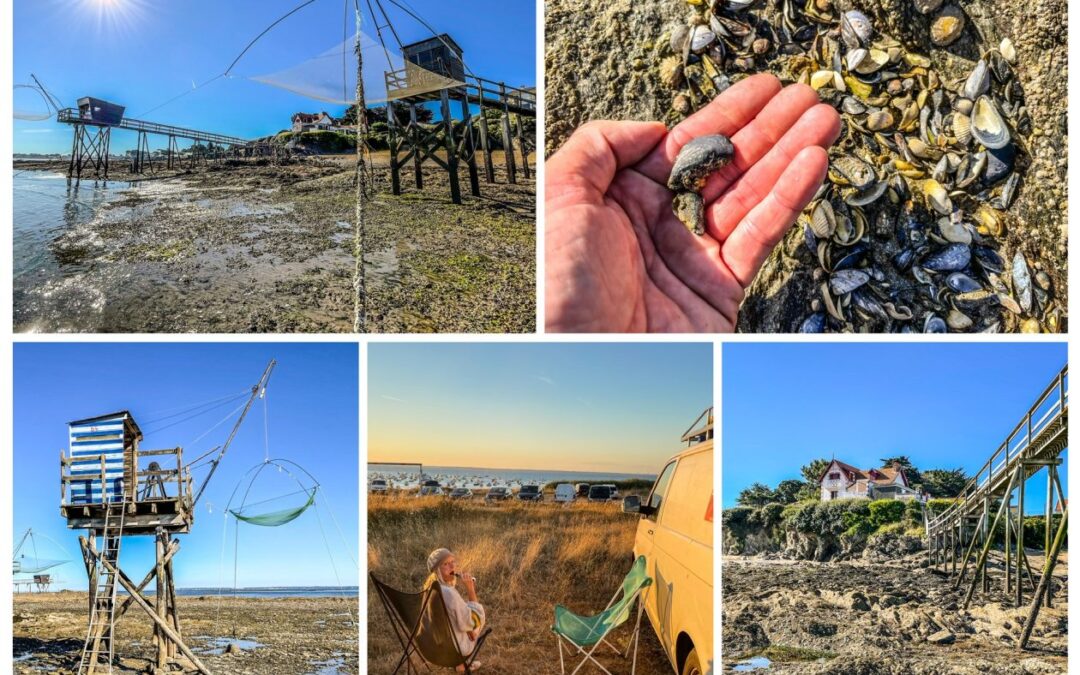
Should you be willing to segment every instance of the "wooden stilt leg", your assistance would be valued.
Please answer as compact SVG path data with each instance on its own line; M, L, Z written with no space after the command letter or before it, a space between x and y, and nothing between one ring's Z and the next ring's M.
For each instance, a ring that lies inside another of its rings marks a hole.
M413 159L415 182L417 190L423 189L423 181L421 155L420 149L421 139L421 132L418 123L415 104L410 103L409 107L411 127L410 134L412 139Z
M530 179L530 170L528 160L528 147L524 140L525 137L523 128L524 124L524 119L521 114L516 115L517 123L517 134L522 163L522 174L525 179Z
M449 95L447 89L442 89L440 93L441 111L443 120L445 139L445 148L447 155L447 162L452 200L454 204L462 204L458 173L458 161L454 139L453 126L449 102Z
M463 95L461 100L461 104L463 121L463 142L462 147L467 151L467 165L469 177L471 194L476 197L480 196L479 180L475 154L475 146L467 90L463 88Z
M160 528L155 537L157 581L155 595L155 612L161 621L156 623L155 640L157 648L157 666L163 669L167 667L168 657L168 651L166 635L163 628L167 622L166 599L168 593L166 575L164 567L164 554L165 549L163 539L165 535Z
M392 194L397 195L401 195L398 153L400 143L396 120L393 111L393 102L389 101L386 106L387 113L388 133L392 190Z
M484 111L484 90L482 81L478 84L479 98L479 117L480 121L479 128L480 143L484 155L485 177L487 183L493 183L495 180L491 149L488 132L487 118Z

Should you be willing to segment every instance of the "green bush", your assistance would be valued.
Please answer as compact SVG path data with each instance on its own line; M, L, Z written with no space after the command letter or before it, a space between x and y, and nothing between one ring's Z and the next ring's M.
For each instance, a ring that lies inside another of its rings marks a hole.
M862 523L869 515L868 502L863 499L842 499L823 502L802 502L785 508L782 514L783 521L787 526L804 533L809 533L821 536L827 535L838 536L852 528L863 529Z
M893 522L880 527L869 536L874 537L878 537L892 534L901 535L910 534L909 526L902 522ZM923 531L918 530L919 534Z
M306 131L299 134L299 142L306 146L315 148L322 152L339 153L355 150L355 136L331 131Z
M1025 547L1040 550L1045 549L1045 516L1030 516L1024 518L1023 522L1024 538L1024 543ZM1061 514L1054 514L1052 517L1052 523L1051 538L1055 535L1060 524L1061 518ZM1066 537L1063 543L1063 548L1067 549L1068 540L1066 532Z
M929 511L930 518L932 518L943 513L959 501L957 498L939 498L937 499L931 499L926 503L926 507Z
M911 499L906 502L904 515L904 519L910 523L917 523L921 525L924 521L924 508L922 503L916 499Z
M902 520L906 509L905 503L898 500L884 500L876 500L869 503L869 520L874 529L878 529L887 524L898 523Z

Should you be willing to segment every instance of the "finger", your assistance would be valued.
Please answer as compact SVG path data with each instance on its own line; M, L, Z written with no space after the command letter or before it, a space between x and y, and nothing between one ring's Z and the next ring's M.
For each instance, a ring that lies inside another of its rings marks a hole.
M723 244L720 254L728 268L743 287L747 289L765 260L812 198L826 176L828 164L828 155L822 147L811 146L802 149L777 181L770 193L746 215Z
M577 129L560 149L546 161L546 181L547 197L558 199L561 191L570 191L575 188L588 190L602 197L619 169L635 164L654 148L666 132L664 125L658 122L633 122L604 120L586 123Z
M780 81L773 75L763 73L746 78L731 86L706 106L670 130L660 145L635 168L659 183L666 184L675 158L682 146L696 137L713 134L722 134L730 137L752 121L782 88Z
M825 104L819 104L806 111L765 156L732 184L727 191L706 206L707 227L710 234L721 241L727 239L748 213L764 200L799 153L806 148L815 146L825 148L832 144L838 136L840 127L839 117L833 108Z
M736 133L731 139L736 151L732 161L709 178L702 191L703 200L708 204L720 195L741 176L769 153L784 136L807 112L820 102L817 93L807 85L796 84L786 87L772 99L755 119Z

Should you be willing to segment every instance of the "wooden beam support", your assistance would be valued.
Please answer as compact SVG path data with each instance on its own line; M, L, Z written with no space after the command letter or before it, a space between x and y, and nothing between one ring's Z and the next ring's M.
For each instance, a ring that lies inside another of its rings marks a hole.
M174 555L179 552L180 546L179 541L174 539L170 543L164 558L166 566L171 565L171 561ZM133 603L134 599L130 595L115 609L114 620L118 621ZM151 581L155 579L157 574L156 564L145 576L136 589L141 593Z
M212 675L205 665L199 660L197 655L183 642L180 636L159 617L146 599L137 591L135 586L125 574L113 566L109 561L98 555L98 558L107 569L114 574L121 584L128 592L134 601L152 620L164 633L167 638L173 640L183 655L195 665L199 672L205 675Z
M1050 550L1046 552L1046 559L1040 581L1032 601L1027 619L1024 625L1019 643L1019 649L1026 649L1029 640L1038 616L1043 596L1049 588L1057 561L1067 528L1068 508L1067 505Z

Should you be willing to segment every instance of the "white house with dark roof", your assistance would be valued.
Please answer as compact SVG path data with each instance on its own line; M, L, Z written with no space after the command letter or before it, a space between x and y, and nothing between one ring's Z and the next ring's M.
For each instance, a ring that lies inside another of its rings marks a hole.
M819 480L821 501L849 498L885 499L910 499L921 498L921 494L911 487L906 473L900 464L896 463L889 467L863 470L834 459L825 470Z
M300 112L296 113L292 116L292 131L296 133L307 131L321 131L333 129L336 125L334 118L324 111L320 113L304 113Z

